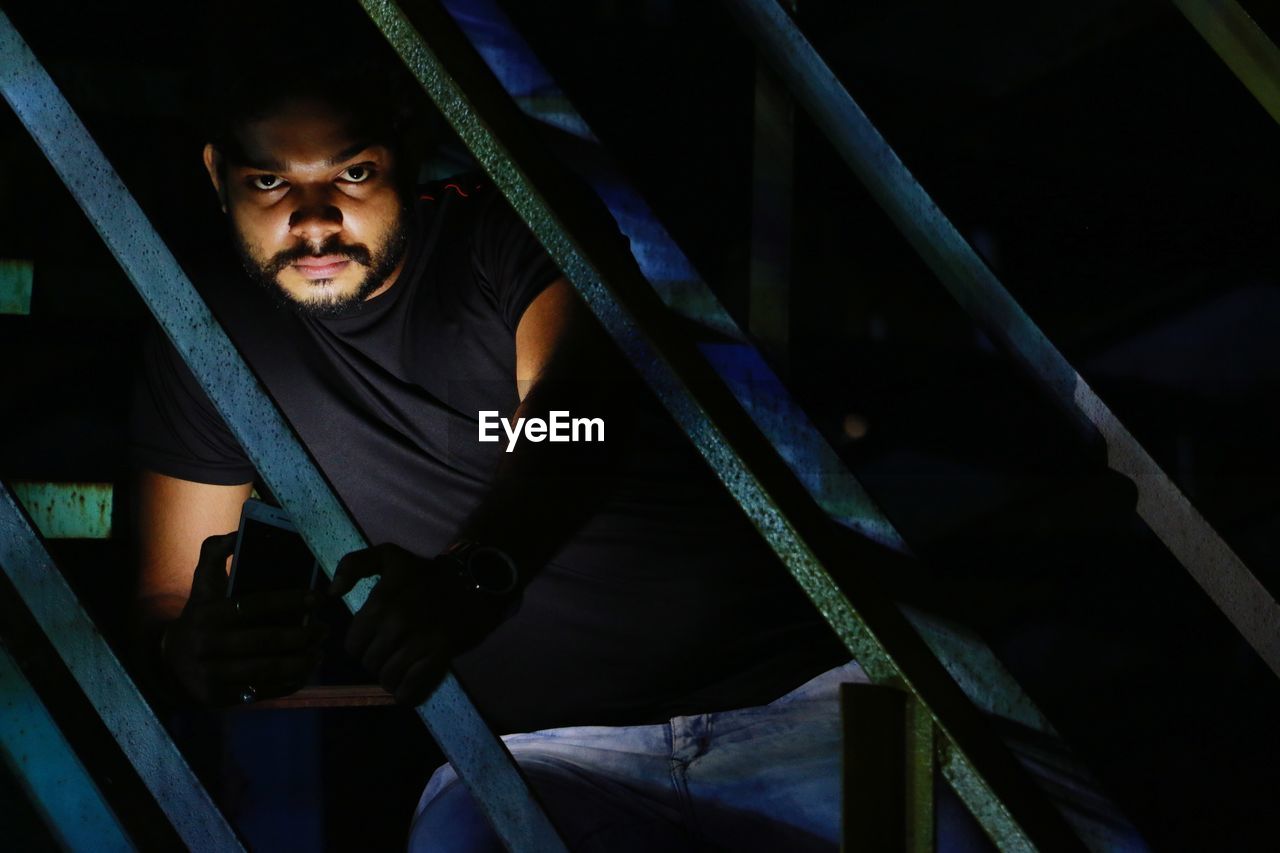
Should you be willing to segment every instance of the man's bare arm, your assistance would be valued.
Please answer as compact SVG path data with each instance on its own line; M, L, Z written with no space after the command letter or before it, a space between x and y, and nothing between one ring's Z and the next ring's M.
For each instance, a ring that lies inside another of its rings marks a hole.
M137 536L140 563L136 599L139 619L144 622L169 621L179 615L190 593L194 572L205 538L237 530L242 505L251 493L252 483L226 486L192 482L144 470L138 480Z
M252 485L217 486L186 481L146 471L138 483L138 511L140 572L135 608L134 633L134 664L158 695L205 704L229 704L251 698L283 695L298 690L317 661L325 627L317 623L302 625L303 614L314 609L317 600L304 590L280 590L227 598L228 563L234 547L241 509ZM274 617L288 614L298 627L275 627Z

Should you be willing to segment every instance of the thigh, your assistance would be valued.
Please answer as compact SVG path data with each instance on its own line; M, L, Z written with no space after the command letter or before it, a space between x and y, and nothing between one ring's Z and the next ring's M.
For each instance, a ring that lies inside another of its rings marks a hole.
M665 726L635 727L578 727L504 737L519 766L571 851L640 851L693 849L683 824L679 798L672 783L669 736ZM436 772L425 790L411 828L409 850L481 853L503 849L497 838L452 767L445 765Z
M868 680L856 663L833 669L768 705L705 716L705 749L688 763L685 780L697 830L711 843L732 850L835 850L839 843L842 734L839 703L839 683Z

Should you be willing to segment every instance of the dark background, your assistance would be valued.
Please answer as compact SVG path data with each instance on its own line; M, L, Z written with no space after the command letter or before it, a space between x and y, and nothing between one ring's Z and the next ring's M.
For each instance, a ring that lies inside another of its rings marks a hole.
M1280 461L1273 396L1280 376L1280 274L1273 235L1280 216L1280 129L1169 2L978 3L801 1L798 22L899 155L1017 299L1271 591L1280 583ZM1115 520L1103 535L974 545L963 531L1067 488L1084 502L1099 499L1073 478L1082 445L1033 385L976 330L806 119L796 118L790 348L785 370L792 391L912 545L929 554L928 583L907 591L980 630L1125 812L1157 849L1274 849L1274 804L1280 794L1280 690L1270 674L1182 569L1135 518ZM502 5L740 325L745 326L751 241L753 50L717 3L551 1ZM130 379L149 317L137 295L7 106L0 113L0 257L33 260L35 279L31 316L0 316L0 478L117 482L117 513L127 512L126 419ZM291 27L216 8L45 0L4 5L180 260L191 267L222 224L198 160L201 139L189 121L190 75L208 56L211 22L230 33L216 43L224 58L289 40ZM391 849L401 844L410 811L435 759L423 729L406 709L307 713L305 725L268 711L244 724L214 716L173 720L199 772L246 833L264 840L323 831L329 849ZM125 540L49 543L107 633L115 632L131 580ZM303 751L273 756L303 793L264 821L251 804L274 796L244 744L292 727ZM368 21L333 14L335 51ZM36 842L40 828L15 805L0 815ZM1246 2L1266 30L1280 31L1274 8ZM301 828L320 801L323 829ZM850 414L867 426L861 438L844 431ZM443 152L458 148L438 127Z

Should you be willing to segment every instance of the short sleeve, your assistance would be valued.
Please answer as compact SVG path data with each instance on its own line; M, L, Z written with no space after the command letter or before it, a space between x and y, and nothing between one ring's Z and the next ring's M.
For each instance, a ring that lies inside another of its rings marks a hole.
M542 246L496 188L489 188L476 219L472 251L472 264L482 286L487 288L506 326L513 334L526 308L541 291L560 276L561 272Z
M153 328L145 343L141 368L136 377L130 415L130 459L135 466L184 480L221 485L243 484L255 480L255 469L211 402L175 349L157 328Z

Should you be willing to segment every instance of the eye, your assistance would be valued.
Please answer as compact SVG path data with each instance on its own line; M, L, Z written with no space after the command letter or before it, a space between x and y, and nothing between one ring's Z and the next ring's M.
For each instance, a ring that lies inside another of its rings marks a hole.
M277 189L284 185L283 179L275 175L261 174L250 177L250 184L256 189L264 191L269 191Z
M358 164L346 168L340 173L339 177L344 181L350 183L361 183L367 181L373 174L373 170L368 164Z

